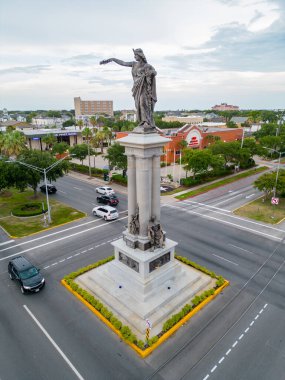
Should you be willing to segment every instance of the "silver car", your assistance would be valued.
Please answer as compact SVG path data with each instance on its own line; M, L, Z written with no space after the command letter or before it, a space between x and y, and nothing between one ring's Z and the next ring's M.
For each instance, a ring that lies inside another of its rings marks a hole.
M102 187L98 187L95 189L96 193L103 194L103 195L107 195L114 194L115 193L113 189L111 187L105 186L100 186Z
M117 219L119 215L117 209L113 207L107 206L101 206L93 208L92 213L95 216L101 217L105 220L113 220Z

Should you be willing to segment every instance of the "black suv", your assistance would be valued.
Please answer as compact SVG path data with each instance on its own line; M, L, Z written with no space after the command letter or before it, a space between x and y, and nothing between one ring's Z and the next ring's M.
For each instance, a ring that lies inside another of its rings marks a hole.
M111 206L117 206L119 202L119 201L116 195L102 195L97 197L97 202L100 203L107 204Z
M45 279L36 267L32 264L23 256L18 256L11 260L8 265L8 272L11 280L17 280L21 287L21 291L23 294L27 292L37 292L44 287L45 283Z
M48 194L52 194L57 192L57 190L55 186L51 184L47 184L47 186ZM45 193L46 193L46 186L44 183L41 187L40 185L40 190Z

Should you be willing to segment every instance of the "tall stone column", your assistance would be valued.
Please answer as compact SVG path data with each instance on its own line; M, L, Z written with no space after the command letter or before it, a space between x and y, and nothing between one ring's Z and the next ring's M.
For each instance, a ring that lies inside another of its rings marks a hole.
M129 226L132 219L132 215L134 215L136 211L137 202L137 198L136 193L137 193L136 180L136 160L135 156L129 154L128 159L128 229L129 231Z
M156 223L160 223L160 156L154 156L152 160L152 190L151 205L152 203L151 210L151 216L155 218L156 222Z
M136 171L137 193L137 197L139 208L139 220L140 228L139 237L148 237L148 226L151 215L151 176L152 168L150 164L152 159L148 157L142 158L136 157Z

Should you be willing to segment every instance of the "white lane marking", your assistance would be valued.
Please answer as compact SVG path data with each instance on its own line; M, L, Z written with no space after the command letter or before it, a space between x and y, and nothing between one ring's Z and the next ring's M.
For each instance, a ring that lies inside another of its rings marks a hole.
M66 194L66 192L61 190L57 190L57 192L61 193Z
M72 258L74 256L70 256L65 259L68 260Z
M234 348L238 343L238 341L235 341L232 346Z
M86 230L82 231L63 237L54 240L25 250L19 252L5 257L0 258L0 261L16 256L20 254L40 248L44 246L45 246L56 243L63 240L67 239L71 237L85 233L88 231L99 228L104 227L106 228L106 225L109 225L116 222L127 218L127 216L124 217L113 221L109 221L108 224L105 223L98 226L92 227Z
M207 380L209 378L209 374L207 374L203 379L203 380Z
M245 249L232 244L228 244L228 245L243 251L251 254L255 254L255 253Z
M251 194L245 197L246 199L250 198L256 194L254 193L252 194Z
M26 305L23 305L24 308L37 325L41 330L50 342L62 357L75 374L76 375L78 379L83 380L85 380L84 379L75 367L56 343L48 333L38 320L34 315L29 309Z
M14 242L16 240L10 240L8 241L7 241L0 243L0 246L6 245Z
M82 190L84 189L73 186L74 189L82 191L80 190Z
M51 266L47 266L42 269L47 269Z
M216 364L211 370L210 372L212 373L216 370L217 366Z
M80 253L84 253L88 251L86 250L85 250Z
M99 223L102 220L100 219L95 219L90 221L82 223L78 225L72 226L59 231L53 232L49 234L32 239L12 246L13 247L8 247L0 250L0 252L1 252L20 246L32 243L36 241L48 238L55 235L61 234L67 231L79 228L89 224ZM120 214L128 213L126 212L129 210L123 210L125 211L121 211Z
M220 364L224 361L225 357L223 357L217 362Z
M255 322L253 320L250 324L251 327Z
M241 334L239 338L237 339L241 340L244 336L244 334Z
M61 263L65 261L65 259L63 259L58 262Z
M185 210L184 208L176 206L171 205L167 205L167 207L172 208L179 209L180 211L184 211L190 214L198 215L202 218L209 219L222 223L237 227L242 230L248 231L261 235L269 237L273 239L279 240L279 241L284 239L282 237L278 237L250 228L234 223L219 219L212 216L206 215L190 210ZM276 231L284 233L284 231L280 229L277 229L273 227L267 226L247 220L248 223L255 224L261 227L275 230ZM236 219L244 222L245 221L241 218L235 217L229 214L228 216L234 219ZM217 212L216 213L223 215L225 215L221 213Z
M248 220L246 221L250 224L256 225L260 227L264 227L278 232L284 233L284 229L283 231L282 229L270 226L259 223L252 220ZM200 215L202 218L204 215L199 213L195 213L194 211L186 209L186 210L182 207L171 205L165 205L166 207L178 209L186 212L198 215ZM242 218L232 214L231 214L226 215L230 218L242 221L244 221L244 218ZM205 215L205 218L214 219L221 221L220 219L217 219L213 217ZM225 216L225 214L221 212L217 211L214 212L217 214L221 214L219 215ZM178 202L181 203L181 202L182 201Z
M53 263L49 266L53 266L58 264L58 262L54 262L56 263Z
M247 333L249 331L249 327L247 327L244 332Z
M264 309L269 305L267 304L265 304L264 307Z
M227 357L231 351L231 347L226 353Z
M231 212L230 210L218 208L214 206L209 205L204 203L192 201L188 201L188 200L186 201L182 201L179 203L194 204L198 204L196 205L203 206L209 208L215 209L226 212L230 213Z
M216 206L220 205L221 204L225 203L237 197L243 195L241 194L242 193L238 194L230 198L224 199L224 200L214 204Z
M259 314L263 314L261 313L265 310L261 309L259 312Z
M237 266L240 265L234 262L224 258L218 255L215 254L211 254L214 256L228 262L233 264Z
M237 191L229 190L228 193L230 193L235 194L239 192Z
M81 254L81 252L74 254L74 256L77 256Z
M259 315L256 315L254 319L257 320L259 317Z

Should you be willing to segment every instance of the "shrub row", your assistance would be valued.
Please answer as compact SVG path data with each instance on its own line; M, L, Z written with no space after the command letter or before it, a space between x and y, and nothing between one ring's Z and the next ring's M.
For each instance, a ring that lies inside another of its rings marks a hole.
M77 172L85 174L89 174L89 167L85 165L74 163L70 163L70 169ZM97 168L91 167L91 175L95 177L103 177L104 173L108 173L108 170L104 169Z
M126 186L127 184L127 176L124 177L122 174L113 174L111 178L111 181L119 184L124 185Z
M22 204L16 207L12 210L12 215L20 217L24 217L33 216L39 215L47 211L45 210L43 210L42 207L42 203L40 202L33 202L35 203L30 203Z
M63 278L69 286L106 318L112 325L115 329L119 331L124 339L138 346L142 350L151 346L158 341L159 337L158 336L154 336L145 343L141 340L138 340L136 336L128 326L122 324L122 322L96 298L73 281L78 276L88 271L106 263L114 259L114 255L99 261L86 267L82 268L75 272L73 272ZM195 296L191 301L192 305L186 304L179 313L172 315L163 325L162 334L169 330L190 312L194 308L207 298L214 294L215 289L210 289L205 291L200 295ZM216 286L217 288L223 285L225 281L222 276L218 276L213 272L181 256L175 255L176 258L182 262L195 268L212 277L217 279Z

